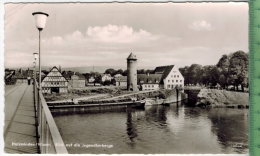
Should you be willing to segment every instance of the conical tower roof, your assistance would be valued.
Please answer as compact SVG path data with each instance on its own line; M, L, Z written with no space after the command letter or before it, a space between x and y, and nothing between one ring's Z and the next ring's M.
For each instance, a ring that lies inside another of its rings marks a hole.
M137 60L136 55L131 52L132 53L128 56L127 60Z

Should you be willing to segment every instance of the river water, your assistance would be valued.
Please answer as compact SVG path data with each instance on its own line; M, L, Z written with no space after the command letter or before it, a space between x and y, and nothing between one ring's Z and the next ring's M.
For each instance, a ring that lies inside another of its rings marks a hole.
M143 154L164 154L168 153L177 154L215 154L248 153L248 129L249 109L215 108L209 108L189 107L184 103L174 104L167 106L158 105L156 106L146 106L145 109L129 108L122 106L111 106L91 108L79 111L62 111L52 112L54 118L65 144L67 144L68 152L72 154L85 154L89 153L94 154L126 154L130 153Z

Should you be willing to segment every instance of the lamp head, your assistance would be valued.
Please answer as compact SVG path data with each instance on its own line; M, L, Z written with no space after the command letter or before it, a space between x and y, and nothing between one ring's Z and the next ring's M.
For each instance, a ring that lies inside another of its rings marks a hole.
M43 30L43 29L45 26L47 17L50 16L46 13L40 12L35 12L31 14L35 17L36 28L37 27L39 31Z
M38 55L38 53L33 53L35 60L37 59Z

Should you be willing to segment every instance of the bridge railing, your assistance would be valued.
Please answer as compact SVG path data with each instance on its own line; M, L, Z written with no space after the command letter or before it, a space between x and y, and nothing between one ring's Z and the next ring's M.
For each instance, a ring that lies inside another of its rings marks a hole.
M36 114L37 118L38 132L38 146L41 154L68 154L68 152L63 141L63 140L57 127L53 117L43 96L42 92L38 89L38 84L34 82L34 94L36 105Z

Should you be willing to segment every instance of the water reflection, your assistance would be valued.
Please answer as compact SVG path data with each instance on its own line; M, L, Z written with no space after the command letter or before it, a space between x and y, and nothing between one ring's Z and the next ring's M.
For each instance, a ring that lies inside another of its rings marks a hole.
M248 149L248 119L248 112L243 109L244 110L238 109L210 109L209 112L208 116L212 123L213 124L212 129L212 133L214 133L218 138L219 143L221 144L222 150L225 153L230 151L232 152L239 153L243 153L244 150Z
M127 119L126 126L127 124L126 129L127 135L128 135L131 142L134 142L134 138L136 138L138 136L136 126L136 122L133 122L132 111L133 110L127 109L126 111L127 117ZM135 144L129 144L133 147L134 147Z
M121 106L108 106L101 108L92 108L81 110L74 110L58 111L52 112L65 143L75 142L80 144L87 143L95 143L112 144L114 148L68 148L69 153L91 153L96 154L101 153L110 154L114 153L119 154L137 153L141 154L174 153L178 154L191 153L197 154L202 153L202 154L209 153L213 154L222 153L248 153L248 148L247 144L248 140L247 136L248 132L248 110L244 109L236 109L216 108L208 109L193 107L186 107L186 103L177 103L166 106L161 105L145 107L145 109L138 109ZM243 142L243 148L236 148L232 145Z

